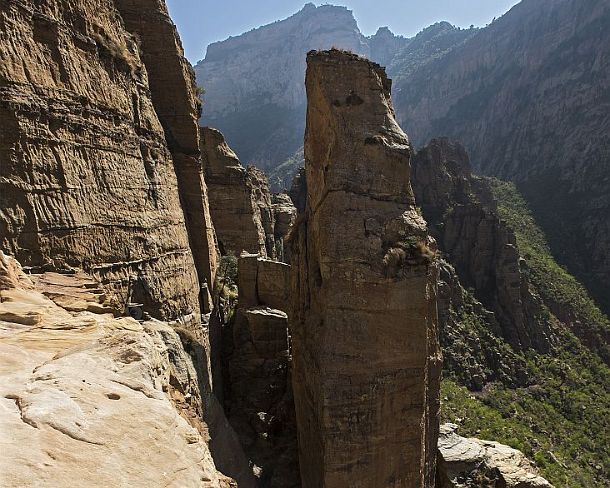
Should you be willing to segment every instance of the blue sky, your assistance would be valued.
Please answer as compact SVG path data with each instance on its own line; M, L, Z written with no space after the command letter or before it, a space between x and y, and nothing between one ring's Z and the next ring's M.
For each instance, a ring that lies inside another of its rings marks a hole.
M288 17L302 8L307 0L167 0L171 15L178 27L188 59L193 63L203 58L207 45L214 41L223 40L232 35L238 35L253 28ZM388 26L395 33L407 36L412 36L425 27L438 21L445 20L462 27L487 25L494 17L499 17L519 1L512 0L335 0L337 1L312 2L317 5L328 3L346 6L353 10L361 31L366 35L372 34L381 26Z

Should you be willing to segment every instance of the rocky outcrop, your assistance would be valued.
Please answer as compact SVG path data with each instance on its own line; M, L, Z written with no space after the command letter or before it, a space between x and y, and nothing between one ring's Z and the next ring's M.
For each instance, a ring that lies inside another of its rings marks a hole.
M238 270L239 302L233 322L224 333L225 367L227 371L224 392L225 409L231 424L238 433L243 446L253 465L253 469L262 487L300 487L296 440L296 427L289 368L290 362L287 307L289 299L289 265L261 258L256 255L243 254L239 259Z
M210 190L210 210L216 231L221 255L238 254L244 251L267 256L266 239L266 232L259 202L271 204L268 190L259 186L260 182L252 172L243 167L219 131L207 127L201 129L201 144L206 180Z
M306 212L293 237L292 293L293 383L298 430L301 476L304 487L433 486L439 402L440 355L436 321L436 267L425 223L415 207L409 176L410 142L395 121L390 95L391 84L381 67L353 54L333 50L309 53L307 75L308 113L305 149L308 193Z
M333 43L362 54L368 54L368 47L365 39L359 31L351 11L344 7L325 5L318 7L309 2L299 12L288 18L208 46L205 59L194 67L199 82L206 90L205 98L206 108L205 121L228 114L256 106L254 96L262 91L268 91L264 102L285 109L301 108L305 101L305 92L302 82L305 65L304 55L310 50L316 48L329 48ZM263 58L269 69L264 71L258 69ZM288 57L295 60L287 66L283 63ZM225 74L229 72L233 73L229 79ZM289 37L291 42L285 43Z
M421 207L441 250L446 252L465 286L474 288L477 296L494 314L502 334L510 344L519 349L533 347L542 352L547 352L552 342L552 334L547 323L543 323L539 318L541 307L540 299L532 292L526 275L525 262L520 256L514 233L495 211L495 202L486 181L472 175L468 155L463 147L446 139L436 139L417 153L413 161L412 180L417 202Z
M0 66L0 236L0 247L19 258L25 266L44 269L88 268L124 306L129 295L155 317L168 318L191 315L198 322L199 310L199 280L212 279L215 264L209 221L204 223L206 202L197 145L196 110L192 78L186 66L176 33L162 2L135 2L103 0L96 3L78 1L65 8L58 2L4 2L0 8L2 59Z
M553 488L550 483L538 475L536 469L528 459L519 451L498 443L471 438L465 438L457 435L457 424L445 424L441 426L438 445L439 449L438 481L436 485L440 488L496 487L511 488Z
M610 9L607 0L560 0L550 3L529 0L521 2L500 18L454 49L441 54L397 81L396 107L399 119L418 145L440 134L459 140L468 148L475 168L482 173L515 182L527 200L557 259L584 283L608 312L610 308L610 183L608 177L610 122L606 115L610 109Z
M17 263L0 252L0 442L3 454L0 460L0 484L4 486L74 486L74 479L84 486L171 486L228 488L236 484L216 469L209 446L210 435L217 435L230 444L231 433L220 410L212 410L206 397L206 380L193 360L198 353L184 342L192 333L155 320L140 323L131 318L114 318L101 288L89 277L80 272L73 275L50 273L26 276ZM237 443L232 443L235 470L246 461Z
M272 196L272 206L274 218L274 240L276 255L276 259L285 262L290 262L288 245L285 245L285 240L288 236L297 219L297 210L290 196L286 193L279 193Z
M210 189L210 209L222 255L233 254L238 255L243 251L250 253L256 253L264 257L283 259L283 241L296 217L296 211L287 195L272 195L269 190L267 176L260 170L252 166L244 168L237 157L218 130L206 127L201 129L202 137L201 149L202 149L206 180Z

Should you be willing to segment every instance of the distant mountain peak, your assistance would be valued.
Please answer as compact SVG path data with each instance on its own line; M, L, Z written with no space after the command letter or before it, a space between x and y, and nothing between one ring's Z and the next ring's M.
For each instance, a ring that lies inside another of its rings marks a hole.
M377 32L375 33L373 37L378 36L387 36L396 37L396 36L391 30L388 26L383 26L378 28Z

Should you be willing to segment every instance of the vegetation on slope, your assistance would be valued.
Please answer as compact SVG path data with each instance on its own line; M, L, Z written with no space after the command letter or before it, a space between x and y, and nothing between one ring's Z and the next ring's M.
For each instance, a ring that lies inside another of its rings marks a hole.
M492 190L498 203L498 213L515 231L520 252L528 264L528 277L552 313L565 323L569 324L578 337L587 339L587 346L593 349L608 363L610 362L610 348L608 341L610 334L610 321L594 302L583 285L567 271L556 262L551 253L544 234L536 224L526 202L513 184L489 177Z
M502 370L495 381L487 384L480 393L471 392L464 386L469 384L459 360L459 342L445 344L445 356L453 359L446 366L442 390L442 420L458 423L462 435L494 440L521 450L539 466L542 475L558 487L583 488L610 486L610 368L547 309L557 340L551 354L545 355L530 351L524 353L513 350L498 337L492 343L525 378L511 382L505 378L511 375L510 369ZM536 225L524 201L513 185L493 180L492 187L498 202L498 212L515 230L520 250L528 265L531 281L546 304L581 322L579 332L589 328L596 334L608 327L608 320L589 297L582 285L556 263L550 253L543 234ZM460 335L488 340L489 332L474 310L455 312L459 319ZM605 344L597 350L602 355L607 348Z

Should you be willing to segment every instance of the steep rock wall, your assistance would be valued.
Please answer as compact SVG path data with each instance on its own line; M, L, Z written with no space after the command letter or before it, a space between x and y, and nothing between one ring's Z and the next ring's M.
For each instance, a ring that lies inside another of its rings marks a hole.
M198 279L179 196L179 187L173 161L151 92L154 86L142 60L141 48L146 44L127 32L113 1L78 0L68 7L57 1L48 0L41 2L25 1L3 2L0 8L0 43L3 47L0 70L0 246L28 266L61 268L84 266L117 294L119 303L126 302L130 280L132 299L143 303L146 310L159 317L171 318L192 313L198 318ZM187 110L194 122L196 117L189 106L175 108L176 112ZM172 55L179 58L180 50L174 50ZM171 52L172 44L162 43Z
M513 181L526 198L559 261L586 285L607 313L610 308L610 181L607 176L610 156L610 50L610 5L607 0L559 0L548 2L537 0L523 0L503 16L452 50L439 55L426 64L407 71L397 82L396 108L400 120L417 145L424 144L431 138L443 135L461 141L471 154L473 165L481 173Z
M283 241L296 217L296 209L287 195L272 195L269 190L268 180L264 172L253 166L243 167L237 156L229 146L221 133L216 129L205 127L201 129L201 145L206 181L210 189L209 205L221 253L239 255L242 251L258 254L264 257L282 259L284 254Z
M261 207L267 202L269 207L271 203L268 188L261 188L255 174L243 167L235 154L227 144L222 134L217 130L205 127L201 129L201 146L206 180L210 188L210 209L216 230L221 254L238 254L244 251L267 256L267 234L264 224L265 219Z
M182 46L175 26L170 18L164 0L114 0L129 31L136 35L143 52L142 59L149 74L151 95L154 106L165 132L167 143L172 155L183 210L196 267L201 281L205 278L211 285L214 281L217 265L215 236L210 216L207 190L201 158L198 119L201 114L201 103L198 98L193 70L185 58Z
M308 111L305 150L308 194L305 214L293 237L292 276L293 308L291 318L294 366L293 381L298 430L301 474L303 487L368 487L391 486L433 487L434 481L441 362L436 323L436 271L425 222L415 207L409 173L410 147L407 137L395 121L390 95L391 84L381 67L346 51L309 52L307 77Z

